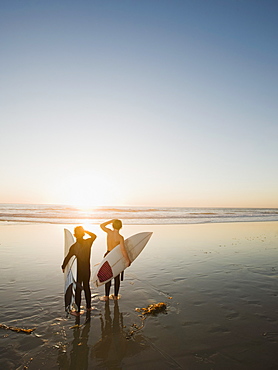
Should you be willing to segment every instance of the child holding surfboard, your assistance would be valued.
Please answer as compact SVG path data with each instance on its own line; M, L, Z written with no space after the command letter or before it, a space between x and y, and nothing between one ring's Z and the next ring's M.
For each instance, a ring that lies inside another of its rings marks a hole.
M62 266L63 273L65 269L72 256L76 255L77 261L77 278L75 296L75 302L77 306L77 311L71 311L70 313L75 316L79 316L80 314L81 294L82 288L84 289L87 309L88 311L91 310L91 302L90 277L91 272L90 265L91 248L96 236L94 233L84 230L82 226L77 226L74 230L74 234L76 241L70 248L68 253L65 257ZM84 239L85 234L89 234L89 238Z
M115 219L114 220L110 220L103 223L100 226L103 231L107 233L107 250L106 255L114 249L118 245L119 245L126 262L126 267L130 266L131 262L126 251L124 243L124 239L120 232L121 227L122 229L122 224L121 220ZM113 299L117 301L120 287L120 274L114 278L114 294ZM109 299L109 295L111 286L111 280L105 284L105 296L101 298L103 301L107 301ZM107 227L110 224L112 224L113 230Z

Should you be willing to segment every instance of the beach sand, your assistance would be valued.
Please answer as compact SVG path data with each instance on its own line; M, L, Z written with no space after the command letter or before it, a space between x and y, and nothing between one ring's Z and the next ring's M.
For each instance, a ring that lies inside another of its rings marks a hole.
M34 224L24 225L0 225L0 283L1 299L0 324L28 329L37 328L31 335L0 328L0 369L6 369L140 369L264 369L277 369L278 313L277 279L278 275L278 222L250 223L235 223L156 226L152 225L124 226L123 233L125 237L141 231L153 231L153 236L140 256L127 270L120 290L121 298L118 302L110 301L106 303L99 301L105 289L92 287L92 303L95 308L89 315L83 314L80 319L65 316L63 300L63 275L60 268L63 258L63 225ZM92 250L92 271L105 253L105 234L95 225L85 225L98 236ZM166 302L168 312L142 318L135 309L159 302ZM73 226L65 226L72 231Z

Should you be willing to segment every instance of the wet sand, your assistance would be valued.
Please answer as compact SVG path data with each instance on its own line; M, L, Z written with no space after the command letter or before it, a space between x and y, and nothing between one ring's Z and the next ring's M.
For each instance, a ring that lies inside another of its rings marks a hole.
M154 369L273 369L277 367L278 313L277 283L278 271L278 222L246 223L153 226L125 226L122 233L127 237L140 231L154 231L153 236L140 256L126 272L120 291L122 297L118 302L110 301L106 303L99 301L104 289L92 287L92 303L95 308L90 315L83 314L80 319L65 316L63 302L63 275L60 268L63 257L63 225L0 225L0 254L1 258L0 277L1 304L0 324L25 328L37 328L32 334L18 333L0 328L0 369L50 369ZM105 236L97 226L85 226L98 235L92 254L92 270L105 251ZM167 314L162 313L142 319L135 308L158 302L167 302Z

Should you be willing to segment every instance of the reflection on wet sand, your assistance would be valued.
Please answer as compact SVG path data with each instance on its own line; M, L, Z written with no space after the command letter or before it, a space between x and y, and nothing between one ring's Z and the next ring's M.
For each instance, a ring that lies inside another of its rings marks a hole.
M131 357L146 349L144 338L140 334L136 341L128 339L123 320L123 315L120 311L118 301L114 301L113 318L111 316L111 311L109 302L105 302L105 312L104 319L100 316L101 324L101 338L93 347L91 353L91 357L95 359L104 366L108 368L120 366L124 358Z
M75 325L73 329L73 339L69 359L66 352L60 352L58 356L58 361L59 369L65 370L68 369L72 370L75 369L85 370L88 369L88 365L89 349L88 340L90 332L91 321L91 317L90 312L86 312L86 320L84 325L80 325L80 316L75 318Z
M92 327L91 312L87 313L85 323L80 326L80 317L76 317L75 324L72 328L73 332L73 339L67 351L63 349L59 352L57 362L60 370L76 369L85 370L92 367L97 366L108 368L116 368L121 367L125 358L132 357L138 354L149 347L146 343L145 338L139 333L131 338L128 328L125 327L123 320L123 314L120 312L118 300L113 303L113 308L111 309L109 300L105 304L104 312L100 316L100 320L101 338L95 343L90 344L89 339L91 329L96 331L96 327ZM94 321L97 322L96 317Z

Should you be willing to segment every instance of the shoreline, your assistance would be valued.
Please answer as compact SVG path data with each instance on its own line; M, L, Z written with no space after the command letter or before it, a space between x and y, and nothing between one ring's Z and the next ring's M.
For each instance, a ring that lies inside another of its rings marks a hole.
M226 221L208 221L185 223L171 223L173 222L165 223L158 223L160 222L154 223L125 223L125 219L121 218L125 226L173 226L198 225L207 224L205 225L212 224L223 224L246 223L259 223L278 222L278 220L261 220L263 219L255 220L236 220L230 221L232 220ZM98 226L102 223L104 219L99 222L91 222L91 220L78 220L81 221L88 221L86 222L74 222L68 223L60 222L32 221L4 221L0 220L0 227L3 226L14 225L12 226L21 225L54 225L68 227L76 225L80 225L84 224L89 225Z
M9 222L15 223L62 224L72 225L77 224L100 224L109 219L121 219L125 225L153 225L192 224L215 223L240 222L257 222L278 221L278 208L200 208L178 207L124 207L111 208L113 207L106 207L90 209L81 209L58 206L32 205L34 206L22 205L16 205L8 207L0 205L0 222L8 223Z

